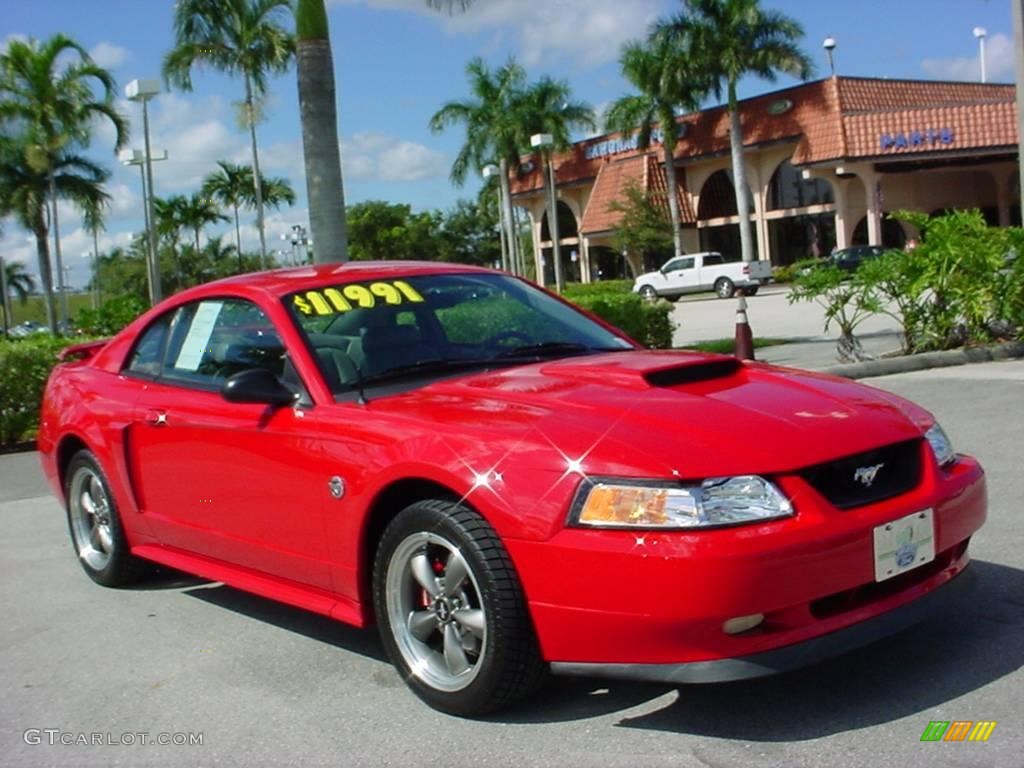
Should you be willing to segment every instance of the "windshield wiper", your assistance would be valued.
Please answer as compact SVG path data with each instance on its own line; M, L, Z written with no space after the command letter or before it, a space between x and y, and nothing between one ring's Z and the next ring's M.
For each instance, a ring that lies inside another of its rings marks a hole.
M363 376L361 380L363 384L372 383L408 377L426 373L440 373L493 365L495 361L488 359L440 359L436 360L426 360L390 368L369 376Z
M493 359L534 358L553 356L587 354L601 352L626 351L627 348L611 347L591 347L580 343L548 341L535 344L517 346L496 354Z

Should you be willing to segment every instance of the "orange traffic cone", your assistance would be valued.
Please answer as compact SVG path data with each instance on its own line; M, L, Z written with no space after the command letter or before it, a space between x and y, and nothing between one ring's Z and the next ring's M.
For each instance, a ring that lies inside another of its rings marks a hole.
M734 355L737 359L750 360L755 360L752 332L749 325L746 312L747 308L746 299L741 289L738 293L738 299L735 332Z

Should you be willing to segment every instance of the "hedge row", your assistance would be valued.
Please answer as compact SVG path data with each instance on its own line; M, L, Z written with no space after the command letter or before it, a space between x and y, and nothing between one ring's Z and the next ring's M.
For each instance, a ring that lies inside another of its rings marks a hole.
M10 446L33 438L39 426L39 414L43 390L49 373L56 363L59 351L75 341L45 336L15 341L0 340L0 446Z
M648 302L630 290L632 284L628 281L606 281L597 283L567 286L563 296L578 306L595 314L607 322L623 331L633 339L651 348L672 348L673 325L670 319L672 304L664 300Z

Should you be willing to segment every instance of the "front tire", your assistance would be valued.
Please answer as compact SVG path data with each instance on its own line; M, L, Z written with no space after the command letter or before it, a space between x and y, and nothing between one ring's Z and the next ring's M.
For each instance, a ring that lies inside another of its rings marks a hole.
M72 458L67 471L64 488L68 521L71 538L80 562L87 575L96 582L107 587L124 586L137 580L144 569L141 561L131 555L118 512L108 481L95 456L89 450L80 450Z
M546 674L518 578L500 538L483 518L461 504L432 500L415 503L398 514L385 530L377 551L374 567L374 604L382 641L391 660L409 686L421 699L438 710L461 716L479 716L510 704L532 693Z
M655 301L658 297L657 291L651 285L645 285L640 288L638 292L641 297L642 298L648 301Z
M732 297L735 291L735 285L731 279L722 277L717 280L714 285L714 289L718 297L724 299Z

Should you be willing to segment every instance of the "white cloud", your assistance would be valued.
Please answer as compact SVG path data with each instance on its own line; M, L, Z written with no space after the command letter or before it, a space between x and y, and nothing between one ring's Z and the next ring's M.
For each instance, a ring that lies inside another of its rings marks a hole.
M118 67L131 57L130 52L126 49L104 40L92 48L89 53L92 59L100 66L104 68L111 69Z
M986 39L986 74L988 82L1014 82L1014 53L1013 39L1003 34L996 34ZM924 59L921 63L921 69L927 74L938 79L961 81L978 81L980 77L980 60L978 55L969 57L937 58Z
M342 153L343 171L347 179L363 181L414 181L444 176L448 170L444 155L421 144L378 133L361 132L342 142Z
M464 12L457 12L451 15L430 10L423 0L333 0L333 4L348 4L359 2L374 8L403 10L432 15L452 33L494 32L499 35L510 29L514 35L518 58L527 66L535 66L554 57L566 57L585 67L590 67L616 60L622 44L629 40L643 37L648 27L664 8L661 0L502 0L478 0Z

